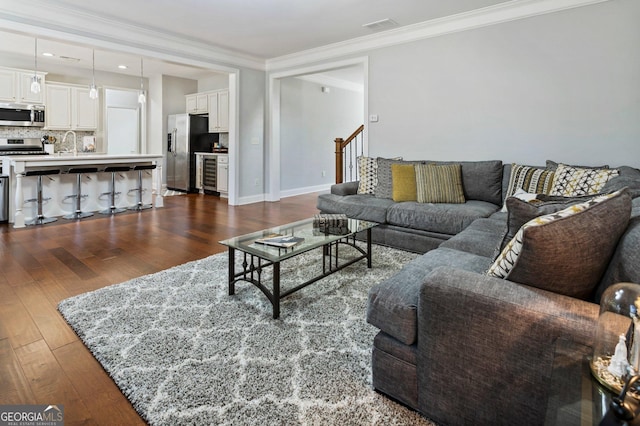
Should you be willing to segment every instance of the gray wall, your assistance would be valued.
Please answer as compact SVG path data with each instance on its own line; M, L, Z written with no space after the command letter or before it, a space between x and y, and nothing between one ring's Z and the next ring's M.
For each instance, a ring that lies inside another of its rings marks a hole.
M370 154L376 156L402 156L407 159L499 159L530 164L543 164L548 159L578 164L640 165L640 24L640 3L636 0L616 0L603 3L434 38L370 52L369 87L369 114L379 114L380 122L369 124Z
M292 77L281 79L280 133L281 180L280 188L283 192L308 188L323 185L327 186L335 182L334 139L338 137L345 138L361 125L364 114L364 94L328 86L331 92L323 93L320 85ZM325 176L321 176L324 170Z
M265 106L265 75L264 71L240 68L238 89L239 95L239 124L238 135L239 143L238 150L239 200L241 204L254 201L262 201L264 192L264 128Z

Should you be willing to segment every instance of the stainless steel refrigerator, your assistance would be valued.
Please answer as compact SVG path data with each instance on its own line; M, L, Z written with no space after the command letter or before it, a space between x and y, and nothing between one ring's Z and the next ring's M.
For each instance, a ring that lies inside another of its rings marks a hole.
M195 184L195 152L211 152L213 143L207 134L208 128L208 116L186 114L168 115L168 126L166 162L167 188L180 191L193 192L197 191Z

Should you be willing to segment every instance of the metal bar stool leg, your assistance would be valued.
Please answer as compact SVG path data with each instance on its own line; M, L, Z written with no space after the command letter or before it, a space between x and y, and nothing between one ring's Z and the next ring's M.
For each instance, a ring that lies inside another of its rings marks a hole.
M149 209L153 207L151 204L143 204L142 198L144 189L143 188L143 177L142 173L146 170L151 170L156 168L156 165L141 165L137 166L132 169L138 171L137 184L137 188L132 189L128 192L136 191L137 193L136 197L137 203L133 206L129 207L129 210L142 211L140 210Z
M116 173L121 172L125 172L130 170L130 166L109 166L104 169L105 172L111 172L110 191L101 195L110 195L110 207L104 210L100 211L101 214L115 214L127 211L122 208L117 208L115 205L115 196L120 193L116 191Z
M43 187L42 180L43 176L47 175L58 174L60 170L36 170L34 171L27 171L24 176L37 176L36 187L37 194L35 199L27 200L28 201L35 201L37 204L37 214L35 218L25 223L28 226L45 224L57 221L57 218L48 218L44 216L43 211L43 202L51 198L43 198Z
M66 219L80 219L88 217L93 216L93 212L83 212L81 209L81 202L83 197L87 197L87 195L82 196L82 175L86 173L95 173L99 170L96 168L72 168L68 170L68 173L77 175L76 182L76 194L65 197L68 198L76 198L75 207L75 212L64 216L62 216Z

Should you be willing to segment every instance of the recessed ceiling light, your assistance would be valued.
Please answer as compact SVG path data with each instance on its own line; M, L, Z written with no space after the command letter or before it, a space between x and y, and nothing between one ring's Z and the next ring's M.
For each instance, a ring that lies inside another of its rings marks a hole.
M52 53L46 52L44 52L43 51L42 56L51 57L56 56Z
M126 69L129 68L125 65L118 65L118 68L121 69Z

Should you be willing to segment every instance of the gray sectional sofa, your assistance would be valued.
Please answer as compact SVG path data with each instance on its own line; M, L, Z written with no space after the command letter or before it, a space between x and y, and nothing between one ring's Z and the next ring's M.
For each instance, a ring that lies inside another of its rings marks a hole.
M509 198L509 212L501 211L511 172L511 165L495 161L461 162L466 203L462 204L397 203L389 199L357 193L357 182L334 185L330 193L318 196L318 210L379 222L374 234L375 242L425 254L408 263L394 276L371 287L366 320L380 330L372 345L373 384L376 389L441 424L451 425L542 424L566 424L564 406L572 403L572 395L581 396L581 383L566 380L556 374L559 364L579 366L590 351L599 309L599 297L609 285L619 282L640 282L640 171L630 167L618 167L620 174L607 182L601 192L614 194L585 204L585 199L549 198L536 206L541 211L527 214L538 216L563 209L569 205L582 206L578 213L565 217L560 214L541 226L520 229L516 237L522 239L515 278L501 278L494 268L509 227L521 227L521 212L531 208L527 202ZM548 263L536 265L538 258ZM583 239L576 236L589 234Z

